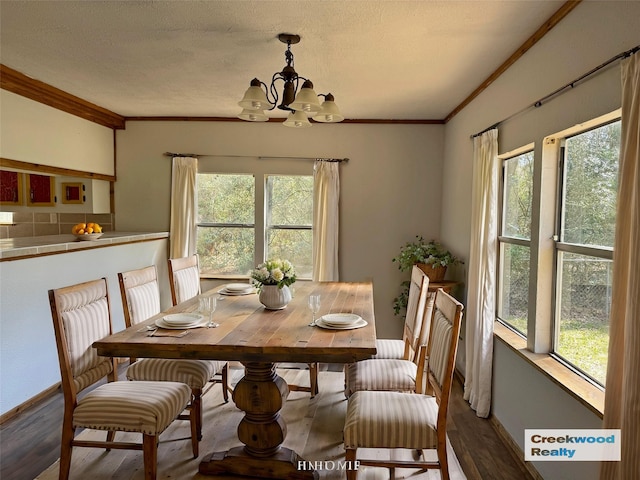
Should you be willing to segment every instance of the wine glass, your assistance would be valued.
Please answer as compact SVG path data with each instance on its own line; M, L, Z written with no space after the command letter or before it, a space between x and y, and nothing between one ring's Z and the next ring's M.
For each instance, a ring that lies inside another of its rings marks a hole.
M321 296L318 294L310 294L308 300L308 304L309 308L312 312L312 322L308 326L316 326L316 320L315 316L318 312L320 308L321 300Z
M200 308L200 312L207 315L208 319L207 328L214 328L219 326L219 324L212 321L212 316L216 308L217 304L217 300L215 296L208 295L200 297L199 304Z

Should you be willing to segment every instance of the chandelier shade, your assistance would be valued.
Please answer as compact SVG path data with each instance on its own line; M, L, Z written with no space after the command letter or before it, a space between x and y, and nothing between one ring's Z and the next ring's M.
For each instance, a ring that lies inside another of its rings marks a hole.
M310 80L301 76L295 71L293 54L290 45L299 43L300 36L292 34L280 34L278 37L280 41L287 44L287 49L285 53L286 66L279 72L274 73L270 86L256 78L252 80L242 99L238 104L244 110L237 116L243 120L259 122L268 120L265 110L273 110L277 105L278 109L291 112L283 124L287 126L297 128L304 128L312 126L307 118L312 117L319 122L326 123L335 123L344 120L344 116L340 112L332 94L316 94L313 84ZM283 82L281 94L279 94L277 84L278 80ZM318 97L324 97L325 101L321 104Z
M238 116L238 118L242 119L247 121L260 122L268 121L268 117L263 110L255 110L244 108Z
M320 112L319 112L313 117L314 121L326 123L335 123L344 120L344 117L341 113L338 107L335 103L333 95L329 93L325 97L325 101L322 103Z
M250 86L245 93L243 99L237 104L244 109L255 110L263 110L267 108L272 108L264 92L260 86L261 84L259 80L254 78L251 82Z
M317 95L313 89L312 81L306 80L296 97L294 101L290 104L290 108L297 111L302 111L306 113L310 116L313 116L321 110L321 106Z
M308 119L308 117L305 112L301 111L294 111L289 114L288 118L283 122L284 126L295 128L307 128L312 126Z

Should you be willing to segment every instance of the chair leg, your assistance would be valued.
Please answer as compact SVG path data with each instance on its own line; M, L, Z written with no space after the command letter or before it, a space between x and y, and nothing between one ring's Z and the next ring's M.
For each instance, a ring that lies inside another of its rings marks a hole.
M202 402L201 398L202 394L202 389L192 389L192 397L190 409L194 412L194 416L189 416L192 421L195 417L196 427L196 437L198 441L202 439Z
M74 435L74 429L70 422L65 421L63 425L61 443L60 468L59 473L59 480L68 480L70 472L72 449L72 443Z
M143 454L144 464L145 480L156 480L157 472L157 455L158 437L154 435L143 434Z
M437 452L438 460L440 465L441 473L441 480L449 480L448 460L447 453L446 442L438 442L437 448Z
M346 464L349 468L346 469L347 480L356 480L358 471L355 469L356 453L356 449L345 449Z
M310 395L312 399L315 395L319 393L318 384L318 363L308 363L309 368L310 382Z
M109 442L113 442L115 437L115 431L108 431L107 434L106 441ZM111 449L112 448L107 448L106 450L108 453Z
M228 397L229 386L228 377L228 363L226 363L223 368L222 371L222 388L223 398L225 403L228 403L229 398Z
M198 423L197 417L198 413L195 408L190 408L190 422L192 450L193 454L193 458L197 458L199 454L199 442L200 438L198 436Z

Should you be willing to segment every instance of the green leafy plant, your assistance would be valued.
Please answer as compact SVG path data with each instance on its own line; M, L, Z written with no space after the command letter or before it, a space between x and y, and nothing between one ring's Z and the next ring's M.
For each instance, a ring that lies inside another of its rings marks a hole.
M402 247L398 256L391 260L397 263L400 271L410 271L415 264L425 264L430 265L435 268L440 267L446 267L463 263L442 245L434 240L428 242L421 236L416 236L416 240L412 242L408 242ZM409 293L410 281L404 281L401 285L401 293L394 299L393 306L395 315L401 315L406 309Z
M398 268L402 271L409 271L415 264L422 263L431 265L435 267L440 266L445 267L451 265L459 264L463 262L446 249L442 244L433 240L426 242L422 236L416 236L416 240L412 242L407 243L402 247L398 256L392 259L392 261L398 263Z

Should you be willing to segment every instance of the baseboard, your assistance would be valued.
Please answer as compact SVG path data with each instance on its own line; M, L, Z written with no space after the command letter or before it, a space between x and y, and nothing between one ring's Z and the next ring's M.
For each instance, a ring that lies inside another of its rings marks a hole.
M45 390L30 398L21 404L11 409L4 413L0 417L0 425L2 425L7 421L13 418L27 409L32 407L38 403L46 399L50 396L60 391L61 387L60 381Z
M544 479L533 465L532 463L524 460L524 453L504 427L495 416L491 413L489 420L492 426L503 442L507 445L515 459L525 467L525 468L530 474L534 480L544 480Z

